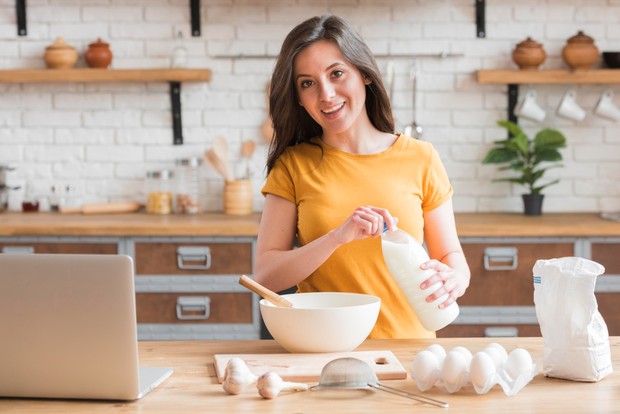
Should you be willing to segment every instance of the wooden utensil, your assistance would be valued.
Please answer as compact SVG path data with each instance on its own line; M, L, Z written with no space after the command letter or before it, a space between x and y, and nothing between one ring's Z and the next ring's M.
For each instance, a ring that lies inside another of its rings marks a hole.
M234 175L231 167L228 160L228 145L225 138L218 136L214 138L213 145L213 149L218 158L221 160L224 171L225 169L225 174L222 174L229 180L234 179Z
M231 173L222 159L220 159L213 148L209 148L211 149L206 150L204 154L205 159L215 170L217 172L227 181L233 181L233 177Z
M239 283L243 286L256 293L274 305L278 307L285 307L289 308L293 307L293 304L276 293L270 290L246 276L247 275L242 275L239 280Z
M245 163L245 170L244 172L246 180L250 178L250 160L255 150L255 145L254 141L250 140L246 140L242 142L241 149L241 153Z
M114 202L112 203L103 203L85 204L79 207L59 207L59 213L71 213L94 214L124 213L126 213L138 211L141 206L138 202Z

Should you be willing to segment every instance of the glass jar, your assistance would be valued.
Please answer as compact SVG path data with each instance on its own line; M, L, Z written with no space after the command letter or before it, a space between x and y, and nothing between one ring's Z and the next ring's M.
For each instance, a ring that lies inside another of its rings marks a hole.
M172 180L174 175L172 171L165 170L151 171L147 172L146 181L146 191L147 195L146 208L146 212L150 214L159 214L163 215L172 213Z
M176 165L175 175L176 179L176 191L174 203L174 211L178 214L197 214L202 212L203 198L204 196L201 172L202 159L197 157L185 159L177 159L175 163Z

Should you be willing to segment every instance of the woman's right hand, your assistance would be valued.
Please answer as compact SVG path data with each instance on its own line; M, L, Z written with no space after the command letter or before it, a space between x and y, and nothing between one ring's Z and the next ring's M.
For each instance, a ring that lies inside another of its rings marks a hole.
M387 223L388 230L393 230L396 225L396 220L391 215L387 209L370 206L360 206L337 228L332 231L332 236L336 239L339 244L345 244L355 240L360 240L369 237L375 237L380 236L384 228L384 223Z

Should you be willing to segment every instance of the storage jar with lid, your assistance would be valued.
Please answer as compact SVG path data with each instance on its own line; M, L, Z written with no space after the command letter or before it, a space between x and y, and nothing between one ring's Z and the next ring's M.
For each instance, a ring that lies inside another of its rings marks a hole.
M527 37L524 41L518 43L512 53L512 60L518 65L520 69L527 70L535 70L544 62L547 56L542 44L535 41L530 37Z
M174 199L174 212L178 214L197 214L202 212L204 192L203 189L203 182L201 172L202 159L197 157L183 159L177 159L175 163L176 191Z
M593 38L587 35L582 31L578 31L578 33L568 39L566 44L562 51L562 57L564 61L571 69L578 70L584 70L591 69L598 60L600 55L599 51L594 42Z
M147 200L146 203L146 212L150 214L159 214L163 215L172 213L172 195L173 179L174 175L172 171L164 169L164 170L151 171L147 172L146 183Z
M96 42L90 44L84 56L86 62L89 67L94 68L108 68L112 60L113 56L108 43L104 42L100 37Z
M78 55L76 49L72 46L66 43L62 37L58 37L54 43L45 49L44 58L47 67L53 69L68 69L73 67L76 63L78 59Z

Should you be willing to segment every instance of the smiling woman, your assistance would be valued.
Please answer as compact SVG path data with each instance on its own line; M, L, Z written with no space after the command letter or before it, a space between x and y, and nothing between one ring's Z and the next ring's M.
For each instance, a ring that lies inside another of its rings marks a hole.
M425 329L383 261L379 236L385 228L393 231L397 225L427 245L431 259L422 264L430 276L420 283L421 290L438 284L441 288L424 292L427 303L437 301L440 308L447 307L463 294L469 283L469 271L456 232L451 201L452 188L436 150L429 144L395 132L390 102L374 58L366 44L347 22L337 16L328 15L309 19L295 27L284 40L271 80L270 109L275 131L267 162L268 179L262 190L265 200L256 249L254 276L258 282L277 292L296 285L299 292L347 292L368 294L381 298L382 305L377 322L370 336L375 338L434 337L435 333Z

